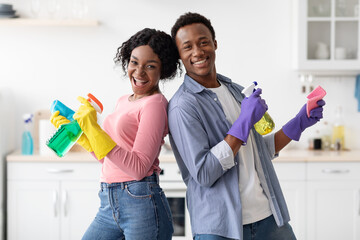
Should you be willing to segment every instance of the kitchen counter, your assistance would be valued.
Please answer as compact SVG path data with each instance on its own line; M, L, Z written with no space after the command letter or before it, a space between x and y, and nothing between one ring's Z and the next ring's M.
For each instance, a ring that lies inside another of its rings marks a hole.
M299 150L285 150L281 151L278 157L274 159L274 162L360 162L360 150L344 151L321 151ZM20 151L15 151L15 152L7 156L7 161L10 162L92 162L95 160L89 153L85 152L70 152L65 156L61 158L56 156L55 154L51 155L39 155L37 152L33 155L21 155ZM175 158L171 152L166 152L161 154L159 158L161 162L175 162Z
M273 160L276 162L360 162L360 150L342 151L332 151L310 150L284 150L280 152L278 157Z
M55 153L51 155L39 155L37 151L32 155L23 155L22 156L21 151L18 150L10 154L6 157L7 162L93 162L95 159L89 153L85 152L70 152L65 156L61 158L55 155Z

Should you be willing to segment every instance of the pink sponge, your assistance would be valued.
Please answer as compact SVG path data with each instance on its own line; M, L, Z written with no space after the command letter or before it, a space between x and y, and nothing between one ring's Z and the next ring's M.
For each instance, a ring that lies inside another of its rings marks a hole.
M317 101L321 100L326 94L326 91L320 86L319 86L311 92L307 97L308 98L307 105L307 116L310 117L310 111L318 106L317 103Z

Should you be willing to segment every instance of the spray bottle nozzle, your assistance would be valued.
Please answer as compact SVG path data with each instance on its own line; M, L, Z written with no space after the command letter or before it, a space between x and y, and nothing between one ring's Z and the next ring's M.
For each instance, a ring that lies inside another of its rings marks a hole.
M254 81L254 82L242 90L242 92L246 97L250 97L250 96L255 90L255 86L257 86L258 85L256 81Z
M90 93L88 93L88 100L90 103L95 109L95 110L101 114L103 110L103 106L101 102L93 95Z
M25 123L27 123L32 122L33 114L24 114L23 117Z

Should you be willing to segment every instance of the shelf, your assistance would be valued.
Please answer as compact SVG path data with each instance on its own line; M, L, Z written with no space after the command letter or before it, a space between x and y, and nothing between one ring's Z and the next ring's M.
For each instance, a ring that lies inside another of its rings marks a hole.
M91 27L98 26L99 24L98 20L82 19L61 20L59 19L39 19L21 18L17 18L15 19L0 19L0 26L72 26L76 27L87 26Z
M336 21L342 21L346 22L350 21L351 22L355 22L359 21L359 18L355 17L337 17L333 19Z
M346 21L344 22L351 21L358 21L358 18L356 17L337 17L333 18L327 17L309 17L308 16L307 21L312 22L323 22L340 21Z
M328 17L309 17L308 16L307 21L312 22L325 22L323 21L327 22L332 20L332 18Z
M302 70L297 70L297 73L300 75L312 75L313 77L322 78L332 78L343 77L354 78L360 75L360 70L323 70L323 71L316 69L300 69Z

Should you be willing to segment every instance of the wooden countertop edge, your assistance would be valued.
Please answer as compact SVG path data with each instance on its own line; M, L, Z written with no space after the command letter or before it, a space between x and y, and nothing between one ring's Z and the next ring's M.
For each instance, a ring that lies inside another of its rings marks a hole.
M360 162L360 150L346 151L334 152L336 151L318 151L296 150L288 150L280 153L278 157L272 161L280 163L293 162ZM65 156L61 158L55 155L40 155L36 153L33 155L21 155L20 151L16 151L8 155L6 159L7 162L98 162L89 153L83 152L75 153L77 152L69 153ZM172 153L167 153L159 156L160 163L167 163L176 162L175 158Z

